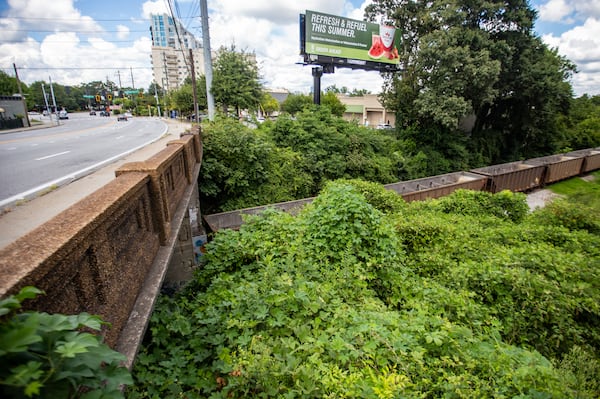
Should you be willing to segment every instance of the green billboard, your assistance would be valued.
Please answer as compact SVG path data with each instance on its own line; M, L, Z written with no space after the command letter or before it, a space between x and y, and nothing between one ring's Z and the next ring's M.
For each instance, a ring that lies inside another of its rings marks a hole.
M398 30L391 26L383 25L307 10L305 19L304 50L306 54L311 54L339 58L368 61L389 64L399 64L398 50L400 42L400 35Z

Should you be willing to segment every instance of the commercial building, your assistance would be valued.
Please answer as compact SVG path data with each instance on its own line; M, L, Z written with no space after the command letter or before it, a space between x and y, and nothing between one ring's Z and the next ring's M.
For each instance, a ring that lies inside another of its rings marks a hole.
M363 125L374 127L385 124L395 126L396 123L395 114L384 107L379 100L377 95L373 94L369 94L362 96L350 96L343 94L338 94L337 96L342 103L346 106L346 111L343 116L345 120L354 120Z
M150 30L152 41L151 61L153 68L153 74L155 82L168 91L179 88L191 73L190 52L191 50L196 75L204 74L204 50L200 41L195 38L194 35L184 28L180 21L176 20L166 14L160 15L152 15Z

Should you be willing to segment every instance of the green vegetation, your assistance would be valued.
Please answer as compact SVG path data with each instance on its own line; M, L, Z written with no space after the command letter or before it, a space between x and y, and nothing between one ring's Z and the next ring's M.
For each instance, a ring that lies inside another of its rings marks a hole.
M549 219L553 219L553 224L559 224L569 228L585 229L596 234L600 234L600 170L589 175L590 181L588 181L578 178L569 179L552 185L550 188L553 192L563 195L564 197L554 201L539 213Z
M211 92L213 93L216 103L221 104L223 113L227 114L230 105L236 110L236 115L240 115L240 110L245 109L249 109L253 110L258 109L260 100L262 96L262 89L259 79L259 72L256 60L255 54L244 51L237 51L235 45L232 45L228 48L222 47L218 50L216 59L214 63L214 73Z
M577 208L569 204L559 209L548 207L528 214L524 194L458 191L442 199L408 203L378 184L352 180L329 182L315 200L296 217L269 209L261 216L249 216L239 231L220 231L208 245L204 263L193 280L179 295L160 299L134 370L135 385L126 393L132 398L253 398L440 398L596 398L600 393L600 275L600 233L592 227L597 220L590 214L578 215L577 224L563 210ZM591 182L587 190L596 190L599 182Z
M71 316L33 312L20 312L21 304L25 300L34 298L42 292L32 287L25 287L16 295L10 296L0 301L0 396L4 398L79 398L86 399L123 397L121 386L133 383L128 369L120 366L125 357L102 343L98 337L82 330L99 331L104 323L98 317L83 313Z
M297 113L295 118L285 115L278 117L276 122L267 121L254 130L230 118L222 118L212 123L204 123L203 128L204 156L199 182L202 210L206 214L315 196L327 181L342 178L359 178L376 182L389 183L396 181L399 159L394 152L397 140L387 132L362 127L332 115L328 107L318 107L313 105Z
M576 133L577 129L586 129L581 125L567 131L564 117L569 118L569 107L573 105L569 78L576 70L575 65L544 44L541 38L536 36L533 29L537 13L527 0L506 1L458 0L450 4L445 0L420 1L404 0L375 0L366 9L366 17L373 21L382 21L395 26L402 32L402 47L399 51L401 73L386 76L382 98L387 107L397 113L400 136L406 139L416 149L409 154L416 157L420 152L430 161L442 154L450 166L462 159L473 165L489 165L556 153L562 148L585 146ZM447 151L451 146L463 148L452 153ZM454 140L461 135L469 140Z

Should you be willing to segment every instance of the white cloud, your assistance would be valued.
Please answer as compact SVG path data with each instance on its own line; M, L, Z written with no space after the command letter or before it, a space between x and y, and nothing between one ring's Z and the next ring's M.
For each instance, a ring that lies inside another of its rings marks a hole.
M121 25L117 25L117 36L119 39L124 40L128 38L130 33L130 31L129 27L119 24Z
M568 0L549 0L546 4L539 6L539 12L540 20L544 21L557 22L562 21L566 17L572 14L574 10L574 8Z
M142 10L142 16L146 19L150 19L151 14L162 14L169 13L169 10L164 0L150 0L152 1L147 1L143 3Z
M25 17L25 20L20 20L20 25L22 29L27 29L38 30L42 27L47 30L56 30L60 29L61 31L72 30L101 31L102 27L89 16L82 15L79 10L73 8L73 0L54 0L50 3L45 0L8 0L9 8L7 19L14 17Z
M600 1L578 0L548 0L547 2L539 5L538 8L540 21L555 22L559 22L567 24L571 24L577 21L583 21L589 18L600 18Z
M340 10L346 10L346 17L362 20L365 6L371 2L366 0L358 11L346 0L335 0L327 2L312 0L301 2L274 2L269 0L243 1L218 0L209 4L211 45L213 50L233 44L239 49L255 52L265 86L272 88L286 88L291 91L308 93L312 90L313 82L311 67L297 64L303 60L299 53L299 14L311 10L340 15ZM334 84L339 87L344 86L351 88L366 89L376 93L381 91L383 81L378 72L351 71L347 69L337 69L334 74L325 74L322 78L322 89Z
M575 74L572 80L574 91L578 96L584 93L595 94L600 94L600 72L597 67L600 63L600 19L592 18L588 18L583 25L577 26L563 33L559 37L552 34L542 36L543 41L553 48L557 48L560 54L564 56L577 65L579 73Z

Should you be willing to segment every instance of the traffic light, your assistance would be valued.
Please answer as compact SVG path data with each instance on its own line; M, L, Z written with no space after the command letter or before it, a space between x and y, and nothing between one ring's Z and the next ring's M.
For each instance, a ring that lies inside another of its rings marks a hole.
M143 98L143 92L140 91L138 94L139 99L140 98Z
M95 97L95 101L99 103L101 100L101 96L98 94L96 94Z
M107 100L110 101L112 100L112 94L108 94L107 96Z

